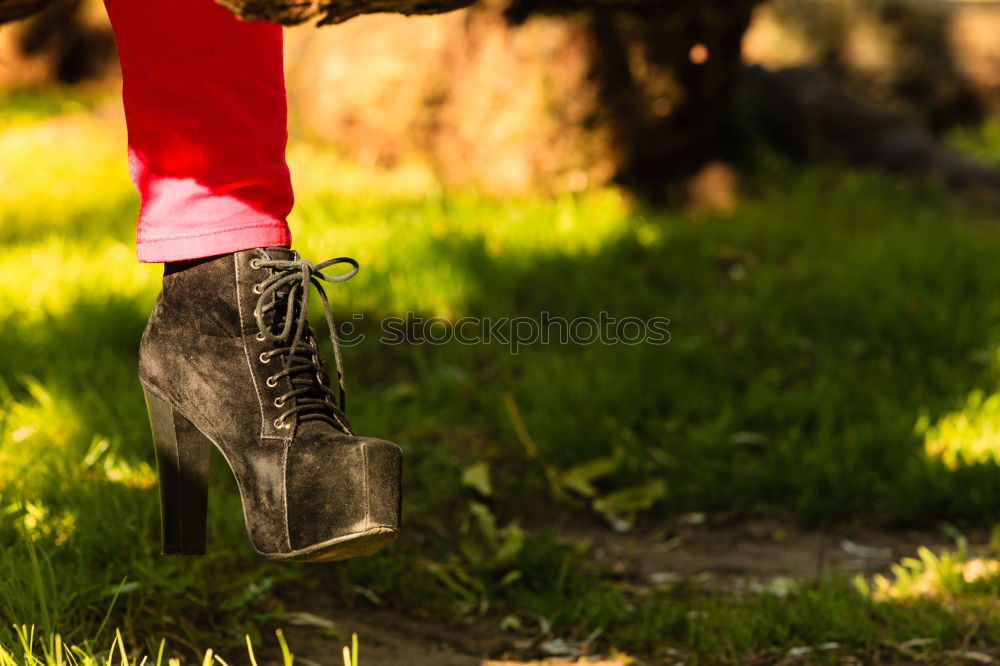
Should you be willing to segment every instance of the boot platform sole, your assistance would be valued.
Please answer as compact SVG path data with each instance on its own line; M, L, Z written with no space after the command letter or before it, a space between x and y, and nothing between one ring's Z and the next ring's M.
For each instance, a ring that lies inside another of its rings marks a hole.
M397 536L397 529L385 526L378 526L359 532L341 536L291 552L274 554L260 553L268 559L278 561L325 562L331 562L367 556L379 551L391 544Z

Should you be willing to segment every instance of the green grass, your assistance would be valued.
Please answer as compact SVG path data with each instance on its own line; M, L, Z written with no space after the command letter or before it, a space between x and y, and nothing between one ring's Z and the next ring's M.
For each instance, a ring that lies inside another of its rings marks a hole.
M60 634L55 634L50 643L32 627L23 625L14 627L17 644L8 648L0 644L0 666L62 666L69 664L76 666L143 666L147 663L157 666L176 666L180 663L177 657L170 657L166 650L166 640L161 640L154 652L138 656L126 646L126 642L119 630L115 632L113 641L108 649L98 652L89 645L82 646L64 643ZM295 658L279 628L275 636L280 649L282 666L292 666ZM356 634L352 634L351 646L344 646L345 666L358 666L358 639ZM228 666L227 661L211 649L207 649L201 657L201 666ZM250 666L257 666L257 657L250 637L246 636L246 657Z
M281 615L270 589L305 572L351 603L381 603L449 617L489 613L579 639L601 629L597 644L644 654L678 650L690 660L735 660L833 641L847 649L878 656L899 642L932 635L931 650L961 646L974 623L973 645L995 646L1000 620L985 608L992 590L973 586L950 598L874 594L838 577L805 583L784 594L713 595L684 584L638 598L570 545L556 539L545 506L575 507L575 518L626 527L693 510L729 517L779 514L813 526L855 522L896 528L946 522L988 529L999 514L1000 240L994 214L953 201L934 187L833 168L766 167L749 183L746 200L733 214L698 216L644 209L613 189L557 198L493 198L470 191L444 191L418 169L375 175L345 165L325 150L296 142L289 153L299 199L292 221L297 247L311 259L353 255L363 266L355 280L328 288L339 321L353 321L368 337L345 351L352 421L360 431L400 442L407 458L405 530L398 544L377 557L320 568L273 565L255 558L244 534L235 485L220 458L214 460L209 556L192 559L159 558L153 456L135 371L137 342L157 289L159 267L136 264L132 247L135 199L125 171L123 136L81 113L55 123L37 122L62 104L16 100L23 121L0 130L0 555L0 645L20 645L11 624L35 624L42 635L99 652L121 626L125 645L155 656L161 636L178 655L200 660L200 646L237 647ZM515 356L504 344L380 345L378 322L385 317L539 316L542 311L561 316L669 317L669 345L524 345Z
M0 120L0 129L28 125L59 114L77 113L94 109L113 100L114 96L107 86L95 85L80 85L82 86L61 89L57 95L44 88L17 88L0 91L0 108L3 108L3 116Z

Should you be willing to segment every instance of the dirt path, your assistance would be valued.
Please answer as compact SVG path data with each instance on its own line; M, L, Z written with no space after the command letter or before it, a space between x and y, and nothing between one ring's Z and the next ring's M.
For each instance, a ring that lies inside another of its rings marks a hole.
M704 525L704 517L694 513L665 526L626 536L596 526L564 525L559 531L563 537L587 543L590 557L608 566L630 587L645 588L685 578L712 589L732 589L742 586L773 589L792 578L811 578L830 571L870 575L886 571L889 563L914 553L919 544L941 550L949 546L940 537L927 533L891 533L865 529L825 532L803 530L776 520L757 520L722 527ZM329 595L308 591L299 581L279 590L279 596L290 615L281 625L298 662L306 666L340 666L345 638L355 631L361 638L360 652L364 666L506 666L588 664L592 666L624 666L624 662L593 655L584 658L566 657L526 662L515 636L499 631L497 618L488 618L468 626L451 626L435 620L378 608L346 609Z
M788 578L814 578L825 572L872 574L887 571L888 565L902 557L912 555L921 544L937 551L949 547L938 535L925 532L888 532L869 529L844 530L828 532L805 530L777 520L765 519L724 526L707 526L703 514L690 514L663 528L634 535L623 535L605 530L569 525L559 531L566 538L590 543L590 556L619 573L631 586L644 587L671 582L677 579L694 579L701 585L714 589L726 589L745 584L760 585Z
M366 666L523 666L529 664L545 664L552 666L584 663L593 666L625 666L624 662L605 660L591 661L560 658L538 661L516 661L503 658L491 659L490 654L514 653L516 649L510 638L497 631L495 621L490 622L489 630L485 625L464 630L445 626L431 620L410 618L396 612L377 609L360 612L335 608L323 600L311 599L312 611L304 615L292 614L294 621L307 623L298 625L283 622L282 627L295 656L295 662L308 666L340 666L343 662L341 651L351 633L356 632L360 638L360 663ZM317 624L331 622L340 638L334 637Z

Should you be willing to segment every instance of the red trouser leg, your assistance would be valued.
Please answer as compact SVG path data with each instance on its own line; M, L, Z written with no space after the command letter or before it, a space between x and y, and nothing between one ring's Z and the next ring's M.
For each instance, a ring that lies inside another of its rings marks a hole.
M115 35L123 76L123 96L129 136L129 169L141 199L137 233L137 253L141 262L162 262L198 258L264 246L289 246L291 238L285 219L292 207L293 197L285 156L287 112L282 64L282 32L276 24L244 24L211 0L105 0Z

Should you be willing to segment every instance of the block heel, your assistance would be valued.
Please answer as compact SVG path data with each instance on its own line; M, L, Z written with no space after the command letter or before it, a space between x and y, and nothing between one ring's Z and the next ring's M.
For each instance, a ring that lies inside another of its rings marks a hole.
M154 442L160 496L162 549L163 555L199 555L205 553L208 479L212 442L173 408L170 404L144 389Z

